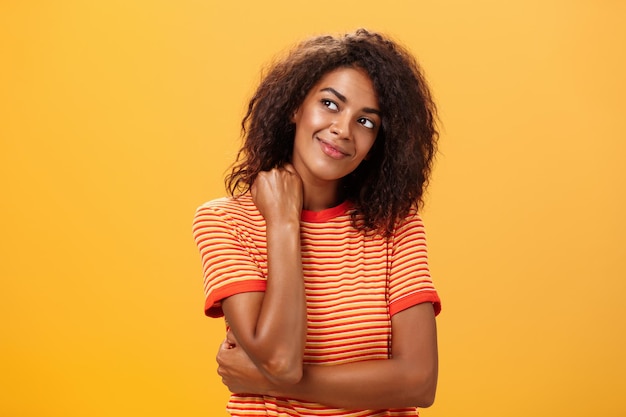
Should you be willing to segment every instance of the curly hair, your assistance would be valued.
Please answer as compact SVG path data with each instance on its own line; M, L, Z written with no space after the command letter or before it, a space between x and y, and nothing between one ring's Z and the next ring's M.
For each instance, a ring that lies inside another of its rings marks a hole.
M423 195L428 182L437 145L436 107L422 71L415 58L402 46L381 34L358 28L355 32L337 36L323 35L303 41L269 68L248 105L247 112L242 121L243 146L239 151L231 172L225 179L226 188L232 196L249 190L259 172L282 166L291 161L296 127L290 118L300 106L311 89L326 73L341 67L361 68L369 75L378 97L382 123L368 159L363 161L355 171L342 179L344 194L353 204L352 220L357 229L375 231L389 237L398 222L423 205Z

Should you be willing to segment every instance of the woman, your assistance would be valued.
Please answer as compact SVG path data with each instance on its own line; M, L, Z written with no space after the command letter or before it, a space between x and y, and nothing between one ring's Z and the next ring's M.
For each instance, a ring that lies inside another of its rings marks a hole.
M219 374L232 393L227 409L233 416L250 415L400 416L417 415L417 408L432 405L436 391L438 363L435 318L441 305L429 274L423 224L417 212L428 179L436 146L435 107L420 69L405 48L382 36L362 29L339 37L321 36L302 42L268 71L250 102L242 123L244 143L226 183L232 197L210 201L199 208L194 219L194 236L202 257L206 297L205 312L211 317L225 316L229 330L217 356Z

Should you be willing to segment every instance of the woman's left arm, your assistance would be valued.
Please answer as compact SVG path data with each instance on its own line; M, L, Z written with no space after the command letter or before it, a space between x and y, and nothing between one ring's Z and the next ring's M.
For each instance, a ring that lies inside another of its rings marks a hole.
M294 385L278 386L267 381L253 365L243 350L236 347L236 341L225 342L218 353L218 372L232 393L253 393L320 403L337 408L366 409L397 408L416 406L423 408L432 405L435 397L438 373L438 354L435 315L432 303L423 303L408 308L395 314L392 318L392 355L390 359L362 361L338 365L308 365L304 367L304 373L300 382Z

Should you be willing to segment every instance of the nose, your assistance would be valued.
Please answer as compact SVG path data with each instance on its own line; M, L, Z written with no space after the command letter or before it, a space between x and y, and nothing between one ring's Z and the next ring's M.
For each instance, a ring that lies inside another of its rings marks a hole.
M331 134L335 135L339 137L339 139L349 139L351 134L350 129L350 121L348 115L340 115L331 123L330 130Z

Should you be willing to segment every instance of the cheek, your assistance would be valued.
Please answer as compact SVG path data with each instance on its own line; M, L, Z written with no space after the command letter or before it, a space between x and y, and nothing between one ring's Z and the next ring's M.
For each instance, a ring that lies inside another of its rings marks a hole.
M367 139L363 141L362 149L361 150L365 155L369 155L369 153L374 146L376 138L376 136L368 138Z
M298 126L307 127L317 127L323 125L325 122L324 114L321 112L314 109L305 109L300 115L298 122L296 124L296 129Z

